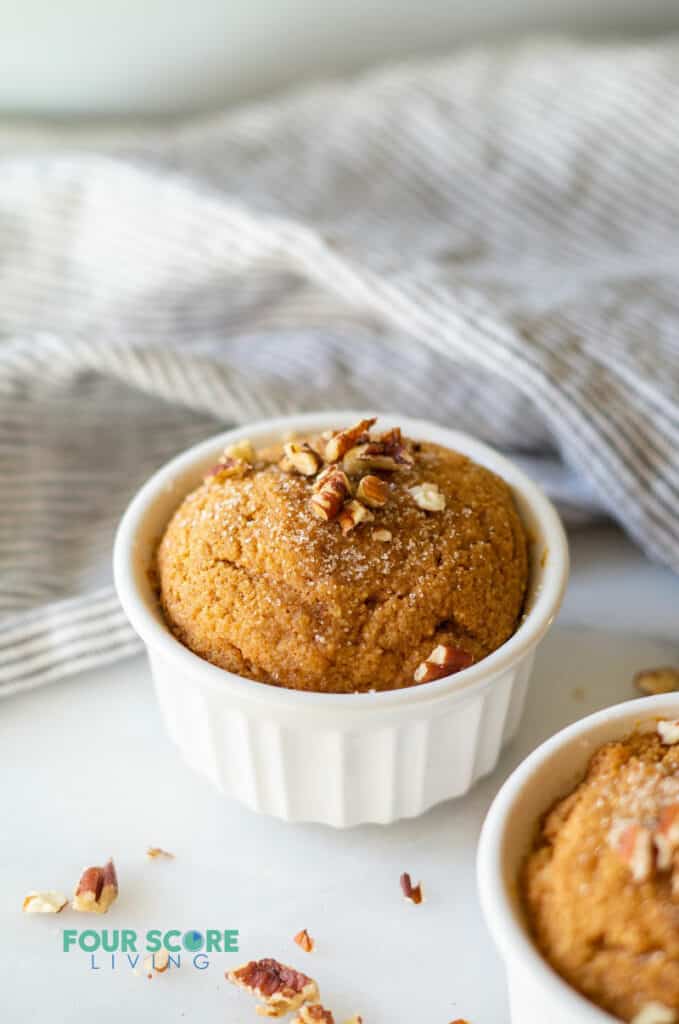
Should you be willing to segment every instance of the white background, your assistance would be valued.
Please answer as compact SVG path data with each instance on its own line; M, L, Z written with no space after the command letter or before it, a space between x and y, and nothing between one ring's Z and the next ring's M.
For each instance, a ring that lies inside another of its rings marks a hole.
M253 1001L224 981L223 970L251 957L274 956L308 972L318 980L324 1000L341 1022L353 1012L362 1012L366 1024L444 1024L460 1015L474 1024L507 1024L503 973L479 915L474 876L475 843L488 802L509 770L544 737L591 710L635 696L630 679L637 668L679 659L679 579L648 563L613 529L597 528L575 535L573 579L560 620L540 651L521 732L494 774L463 800L442 805L417 820L340 832L319 826L288 825L256 816L224 799L186 769L163 732L145 662L140 657L0 704L1 780L0 1020L5 1024L36 1022L169 1024L183 1020L237 1024L255 1021ZM215 956L205 972L186 966L149 980L127 968L90 971L86 954L61 952L61 928L239 928L241 955ZM82 868L113 854L118 866L121 898L105 918L64 911L59 917L22 916L21 901L28 889L55 887L70 892ZM416 908L401 899L398 876L405 870L424 883L427 902ZM303 926L317 939L317 952L307 956L292 943L292 936ZM146 861L145 850L154 843L177 854L173 862Z

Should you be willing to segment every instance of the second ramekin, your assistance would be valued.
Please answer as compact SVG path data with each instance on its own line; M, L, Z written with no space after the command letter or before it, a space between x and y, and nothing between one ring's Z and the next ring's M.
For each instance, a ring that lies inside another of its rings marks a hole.
M293 430L303 433L348 426L366 414L346 411L294 416L247 425L202 443L163 466L140 490L123 517L115 542L114 569L117 592L131 623L146 644L158 697L167 727L189 764L228 795L258 811L291 821L315 821L343 828L365 822L384 823L420 814L436 803L466 793L474 782L494 768L502 747L517 731L535 650L558 611L568 576L568 547L560 519L548 499L514 464L475 439L427 422L380 414L380 427L399 425L408 436L455 448L499 474L509 483L531 540L531 581L526 615L515 635L487 658L454 676L403 690L360 694L311 693L275 687L236 676L201 659L179 643L165 625L149 576L156 548L168 520L185 495L195 488L226 445L248 436L259 447Z
M593 714L561 731L541 745L512 773L495 798L483 827L478 850L478 886L484 917L506 967L512 1024L593 1024L610 1024L617 1019L587 1000L561 978L542 957L532 942L521 905L518 881L521 866L533 843L539 820L556 800L568 794L583 777L590 757L602 745L639 729L654 728L658 718L679 719L679 693L630 701Z

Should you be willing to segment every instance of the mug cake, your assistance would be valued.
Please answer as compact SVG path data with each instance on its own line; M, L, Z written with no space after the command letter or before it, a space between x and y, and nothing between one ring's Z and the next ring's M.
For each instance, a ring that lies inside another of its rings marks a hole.
M200 485L183 499L168 524L157 551L157 582L165 621L181 643L205 660L238 675L281 687L328 693L379 691L415 686L458 672L483 659L512 637L521 619L528 581L527 535L505 480L467 456L436 443L404 437L398 428L376 433L374 418L366 418L345 429L291 437L258 449L245 438L228 447Z
M521 888L528 921L540 951L562 977L600 1007L634 1024L673 1024L679 1020L679 722L660 720L654 732L635 733L601 746L591 759L584 780L550 810L542 821L535 849L530 854L521 873Z

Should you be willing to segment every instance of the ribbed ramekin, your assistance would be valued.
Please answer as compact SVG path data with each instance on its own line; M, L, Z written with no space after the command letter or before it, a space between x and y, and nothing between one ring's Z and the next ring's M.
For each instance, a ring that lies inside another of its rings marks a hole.
M168 520L185 495L195 487L226 445L246 436L258 447L294 430L302 433L347 426L367 414L347 411L294 416L252 424L208 440L167 463L141 488L123 516L115 543L114 568L117 591L128 618L147 646L156 691L168 730L189 764L226 794L258 811L291 821L315 821L343 828L365 822L385 823L420 814L440 801L466 793L476 780L493 770L502 747L517 731L535 651L559 607L568 576L568 546L559 518L549 500L517 467L489 447L465 435L428 423L390 414L380 416L380 426L399 425L408 436L455 448L499 474L509 483L531 540L531 581L527 612L516 634L489 657L454 676L404 690L359 694L310 693L275 687L236 676L201 659L179 643L165 625L149 576L155 550Z
M477 867L480 900L486 922L506 967L512 1024L610 1024L617 1019L587 1000L561 978L542 957L532 942L521 904L518 881L521 866L533 843L541 817L557 799L568 794L583 777L590 757L604 743L621 738L635 730L653 728L659 718L679 719L679 693L630 701L593 714L561 731L537 748L510 776L497 795L486 818L479 843Z

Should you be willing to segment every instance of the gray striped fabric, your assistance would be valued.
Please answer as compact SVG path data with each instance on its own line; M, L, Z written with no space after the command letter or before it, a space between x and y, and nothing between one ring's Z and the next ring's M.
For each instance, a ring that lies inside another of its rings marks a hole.
M292 410L345 405L395 408L452 424L521 454L567 505L583 517L605 509L653 556L679 569L679 259L679 44L594 47L540 41L508 50L481 50L434 64L402 66L363 78L313 88L270 103L169 128L120 134L5 128L0 139L0 477L0 694L16 692L125 655L138 647L111 592L109 562L114 523L139 482L171 454L230 423Z

